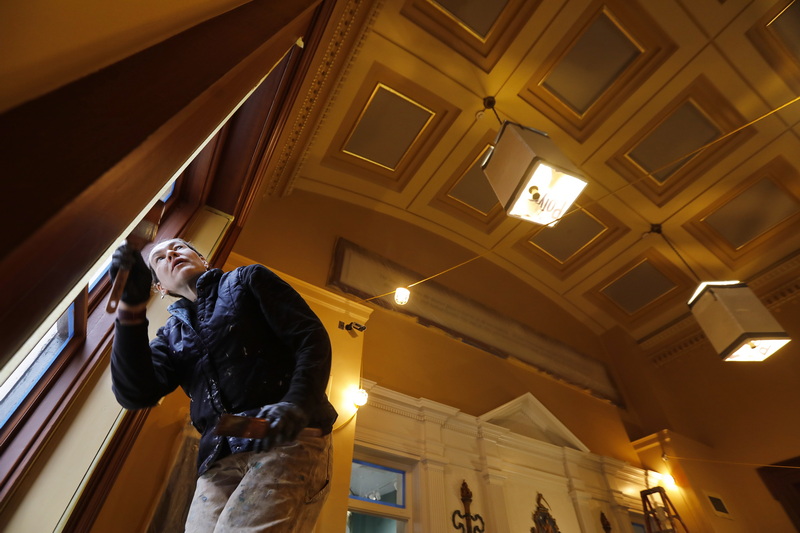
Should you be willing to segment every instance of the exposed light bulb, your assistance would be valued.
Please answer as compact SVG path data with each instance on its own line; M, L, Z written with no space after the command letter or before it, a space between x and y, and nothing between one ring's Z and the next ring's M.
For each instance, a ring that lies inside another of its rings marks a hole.
M352 392L351 396L353 403L356 407L360 407L366 405L369 396L366 390L362 389L357 389Z
M405 305L409 301L410 293L409 289L404 287L400 287L395 290L395 294L394 298L396 303L399 305Z

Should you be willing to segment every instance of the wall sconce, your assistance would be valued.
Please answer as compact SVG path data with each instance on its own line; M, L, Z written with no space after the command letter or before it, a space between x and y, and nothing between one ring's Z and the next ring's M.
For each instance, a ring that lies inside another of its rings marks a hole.
M762 361L789 342L790 338L770 312L746 284L735 281L702 282L688 303L691 311L715 349L725 361Z
M482 169L499 200L509 216L544 225L555 225L581 193L586 184L577 168L557 147L546 133L514 123L504 121L495 145L482 164Z
M394 301L399 305L404 305L408 302L410 297L410 293L409 289L404 287L400 287L395 290Z
M368 392L362 388L351 391L350 396L353 403L357 408L364 406L368 400Z

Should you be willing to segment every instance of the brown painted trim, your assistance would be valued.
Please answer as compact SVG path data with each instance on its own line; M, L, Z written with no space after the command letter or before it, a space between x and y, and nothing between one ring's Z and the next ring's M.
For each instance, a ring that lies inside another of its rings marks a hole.
M5 333L0 338L0 364L6 362L91 265L108 248L164 184L252 88L256 86L298 38L304 36L320 0L255 0L102 70L0 115L0 138L4 151L0 172L5 177L1 195L8 200L0 216L6 228L24 228L0 235L0 289L5 299L0 318ZM40 261L42 249L59 261Z
M120 424L102 457L96 466L96 471L100 475L92 475L82 492L90 497L81 497L78 501L63 529L63 533L84 533L90 531L105 502L107 496L110 492L122 468L150 412L150 408L136 411L126 411Z
M114 317L103 312L92 313L88 319L85 336L80 335L71 342L51 366L28 397L5 426L0 434L0 510L8 503L11 495L15 492L23 478L50 439L84 387L106 358L111 342L110 333ZM84 292L76 301L76 313L86 306L86 296Z
M240 101L262 79L299 37L307 33L319 0L306 0L288 3L277 0L253 0L232 19L226 14L86 78L0 116L0 137L8 136L15 126L24 125L27 132L39 128L38 134L70 140L66 145L81 151L73 162L64 145L55 150L63 157L34 165L24 178L31 182L40 181L39 189L56 188L65 206L52 205L58 212L51 216L47 204L26 205L17 212L6 212L2 216L23 217L10 226L29 229L16 234L23 243L15 249L4 248L1 253L8 253L0 264L0 288L7 298L0 316L5 329L0 339L0 363L7 360L137 213ZM85 293L79 305L87 327L85 341L76 340L49 370L27 402L0 434L0 510L8 503L70 409L75 408L81 391L105 368L112 339L114 317L99 307L89 309ZM149 412L127 413L83 493L67 526L81 532L95 519ZM207 173L186 184L159 233L177 236L212 190L207 184ZM165 86L175 81L169 62L181 57L172 46L195 59L208 52L215 60L186 66L195 82L178 84L193 96L184 108L155 105L163 95L149 85ZM31 157L44 148L41 139L22 136L14 141ZM140 145L134 144L125 119L152 131ZM149 86L142 97L142 87L114 86L121 79L135 73ZM103 175L95 177L86 169L94 165L93 156L112 165L109 169L94 168ZM114 126L94 129L92 120L100 120L105 113L113 118ZM72 98L93 110L74 114ZM80 185L74 192L65 182L75 178ZM154 121L149 113L154 110L164 115ZM15 182L8 187L13 199L13 188L26 186ZM38 229L37 220L52 216ZM237 38L241 33L253 33L246 39ZM118 154L114 151L120 144L126 147ZM126 110L136 107L143 116ZM35 176L36 169L51 175ZM98 139L102 136L119 136L115 139Z

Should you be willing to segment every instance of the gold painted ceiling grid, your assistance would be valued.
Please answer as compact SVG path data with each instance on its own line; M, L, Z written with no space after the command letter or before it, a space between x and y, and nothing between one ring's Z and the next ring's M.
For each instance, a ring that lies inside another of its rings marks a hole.
M519 96L580 142L585 141L613 112L624 101L674 52L676 46L650 17L633 3L615 0L602 2L597 0L574 25L526 84Z
M408 0L403 5L401 13L417 25L486 72L490 72L510 44L539 5L542 0L497 0L481 2L460 2L456 0Z
M586 293L585 297L599 308L630 328L635 328L653 317L661 308L670 307L681 302L685 304L697 282L686 274L657 250L651 247L626 265L609 276L602 282Z
M800 218L800 176L791 159L777 157L749 175L735 169L723 174L713 167L721 161L745 158L749 142L769 137L773 131L756 125L718 141L754 117L745 109L769 100L754 88L732 56L719 53L720 65L695 70L699 51L714 48L700 40L708 28L694 28L695 33L684 39L675 20L690 19L692 8L665 21L650 4L622 0L566 2L559 12L540 1L504 0L481 6L492 13L475 14L458 11L469 3L452 0L378 0L393 18L378 25L382 45L398 47L403 59L370 66L359 58L359 79L351 80L328 104L341 106L342 118L310 162L335 172L308 175L310 179L407 210L418 217L420 226L449 228L475 243L495 243L499 259L530 275L530 283L550 283L553 292L561 291L569 306L583 308L585 321L602 330L615 321L637 338L650 334L659 324L685 314L685 302L697 281L662 243L633 258L622 241L662 216L682 230L679 251L691 250L690 259L710 272L729 268L747 277L760 254L782 240L793 241ZM454 82L469 90L468 81L443 68L439 79L423 80L414 77L415 61L448 58L470 62L482 71L471 77L486 80L494 67L510 80L508 111L497 104L502 118L533 118L553 121L546 127L584 155L585 165L596 164L588 180L601 184L576 202L583 207L548 229L508 221L479 167L482 156L496 132L476 128L499 128L488 112L482 123L466 120L475 110L447 102L440 89ZM800 88L800 46L793 44L785 29L800 20L800 4L779 1L762 20L740 25L740 41L752 46L748 61L764 56L789 85L794 78ZM422 41L429 47L444 45L429 57L401 35L384 30L394 21L413 38L426 32L436 39ZM519 31L541 13L553 24L539 24L542 33L521 36ZM725 14L724 31L734 30L732 10L705 6L696 12ZM442 140L454 147L440 160L431 160L431 154L443 155ZM596 193L604 187L615 199L599 202ZM742 89L724 85L727 75L736 77ZM380 187L358 192L358 179ZM756 211L755 204L775 206L767 213ZM502 57L513 43L514 62ZM700 154L684 157L711 142ZM666 92L667 81L678 89ZM619 184L628 190L618 196ZM471 123L469 132L459 127Z
M336 133L323 160L322 164L395 191L402 191L433 148L458 115L458 109L443 98L391 70L388 66L375 62L354 98L340 129Z
M684 228L699 242L730 267L734 269L755 259L777 243L794 235L800 218L800 171L782 156L777 156L742 182L735 188L712 203L684 224Z
M800 3L793 0L785 0L776 3L746 34L763 57L794 91L800 92L800 42L797 38L797 29L800 24Z
M658 114L634 137L607 162L609 166L627 180L657 206L662 206L695 181L715 163L727 156L754 135L752 127L715 142L725 134L732 131L746 123L745 119L705 76L700 76Z
M535 227L521 240L516 244L516 248L545 267L556 278L564 280L595 258L612 244L630 232L630 228L597 203L576 210L551 227Z

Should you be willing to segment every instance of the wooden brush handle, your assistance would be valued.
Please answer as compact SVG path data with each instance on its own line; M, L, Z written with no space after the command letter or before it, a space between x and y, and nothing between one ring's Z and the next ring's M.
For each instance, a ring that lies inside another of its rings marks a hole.
M106 307L107 313L112 313L116 311L130 271L126 269L119 269L115 278L114 279L112 287Z

